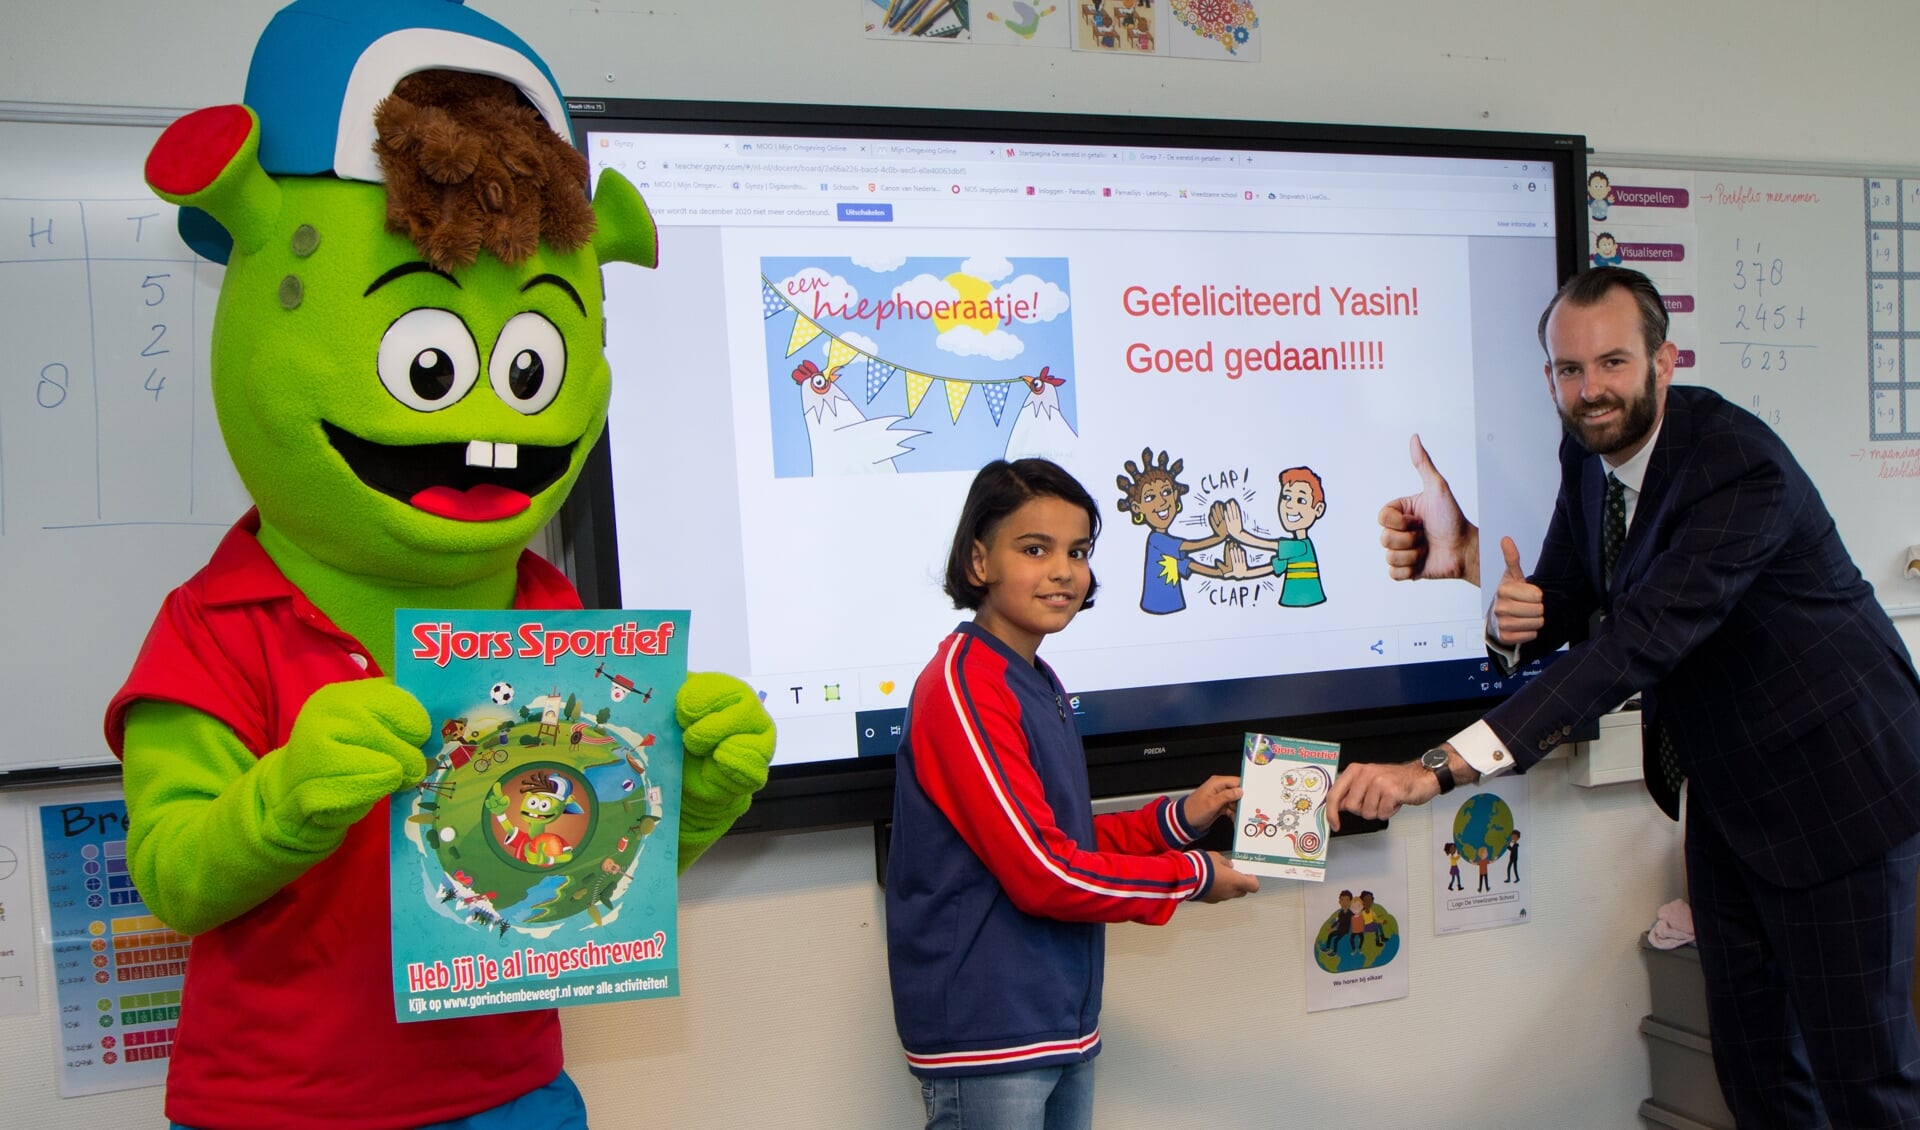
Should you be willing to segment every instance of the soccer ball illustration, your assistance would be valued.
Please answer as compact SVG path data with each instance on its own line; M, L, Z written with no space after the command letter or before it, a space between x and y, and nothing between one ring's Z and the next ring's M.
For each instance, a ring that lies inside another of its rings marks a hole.
M490 691L490 696L493 703L503 705L510 703L513 698L514 690L510 683L502 681L494 683Z

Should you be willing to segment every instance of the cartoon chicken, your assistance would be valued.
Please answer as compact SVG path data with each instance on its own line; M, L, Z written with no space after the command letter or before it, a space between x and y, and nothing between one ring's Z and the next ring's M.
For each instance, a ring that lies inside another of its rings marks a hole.
M838 384L842 369L838 366L823 372L812 360L804 360L791 374L799 390L812 454L812 472L815 477L869 473L895 473L894 459L913 450L902 441L926 432L893 426L904 418L897 416L866 418Z
M1065 379L1051 374L1050 367L1043 365L1038 374L1022 376L1029 394L1018 411L1009 437L1005 458L1010 461L1025 457L1038 457L1064 463L1073 453L1078 439L1059 402L1058 389L1065 384Z

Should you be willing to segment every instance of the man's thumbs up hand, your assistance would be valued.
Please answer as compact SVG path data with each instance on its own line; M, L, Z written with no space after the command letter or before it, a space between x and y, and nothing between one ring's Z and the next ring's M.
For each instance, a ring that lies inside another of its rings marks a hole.
M1534 639L1544 624L1544 595L1541 589L1529 581L1521 564L1517 546L1511 537L1503 537L1500 542L1505 565L1492 607L1495 641L1509 647L1516 647Z

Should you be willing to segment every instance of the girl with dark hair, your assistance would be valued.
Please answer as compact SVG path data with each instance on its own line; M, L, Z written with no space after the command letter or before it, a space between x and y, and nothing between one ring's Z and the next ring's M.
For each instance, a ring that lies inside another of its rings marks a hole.
M957 607L976 613L944 640L916 683L898 753L893 829L885 881L889 964L896 1023L911 1071L921 1080L929 1130L966 1124L1032 1130L1076 1130L1092 1126L1092 1059L1098 1052L1105 921L1166 922L1181 901L1219 902L1257 890L1257 880L1232 868L1225 856L1188 847L1242 794L1237 777L1215 776L1178 802L1163 796L1137 811L1093 816L1083 748L1064 689L1036 648L1089 604L1095 586L1089 560L1100 523L1096 506L1081 484L1051 461L995 461L979 472L966 499L949 555L946 589Z

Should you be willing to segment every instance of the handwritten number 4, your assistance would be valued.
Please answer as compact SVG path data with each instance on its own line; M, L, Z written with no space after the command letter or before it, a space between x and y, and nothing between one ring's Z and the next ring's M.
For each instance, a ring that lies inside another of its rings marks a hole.
M151 369L142 387L153 393L156 403L165 384L165 378L159 375L158 368Z

